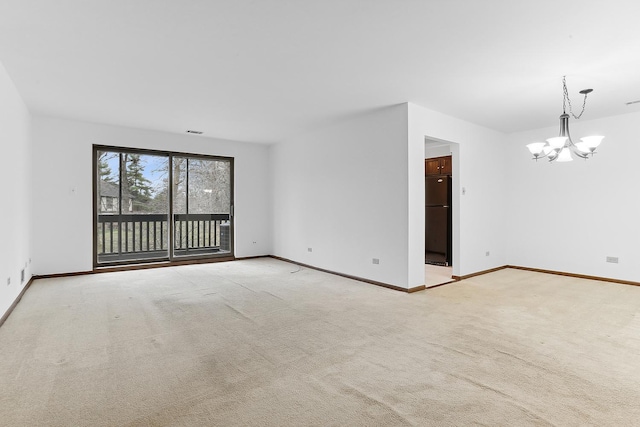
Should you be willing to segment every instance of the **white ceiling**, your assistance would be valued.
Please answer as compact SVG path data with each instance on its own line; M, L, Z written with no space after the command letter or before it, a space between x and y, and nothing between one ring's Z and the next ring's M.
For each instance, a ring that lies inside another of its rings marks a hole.
M5 66L32 113L173 132L191 129L204 131L206 136L257 142L276 142L303 130L349 114L408 101L494 129L508 132L556 125L562 103L562 76L566 74L569 90L578 108L582 102L579 89L593 88L583 120L640 110L640 104L625 106L626 102L640 99L640 0L540 0L527 2L514 0L243 0L1 0L0 5L0 61Z

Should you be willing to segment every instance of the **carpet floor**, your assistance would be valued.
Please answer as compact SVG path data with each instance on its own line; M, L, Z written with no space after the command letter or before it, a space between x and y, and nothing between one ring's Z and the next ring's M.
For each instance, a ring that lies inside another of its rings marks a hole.
M508 269L414 294L406 294L266 258L260 259L41 280L36 280L0 330L0 426L167 426L198 425L235 426L314 426L595 425L638 425L640 417L640 288Z

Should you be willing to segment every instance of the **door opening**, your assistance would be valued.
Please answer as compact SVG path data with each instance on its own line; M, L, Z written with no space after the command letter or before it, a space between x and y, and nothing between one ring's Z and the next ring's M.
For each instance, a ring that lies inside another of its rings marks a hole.
M453 185L453 158L450 144L444 142L425 140L425 269L425 286L429 287L451 282L453 273L453 195L452 191Z

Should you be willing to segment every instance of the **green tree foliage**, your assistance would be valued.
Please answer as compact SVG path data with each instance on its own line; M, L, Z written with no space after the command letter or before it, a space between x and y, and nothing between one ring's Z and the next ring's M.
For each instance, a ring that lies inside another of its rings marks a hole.
M125 154L124 157L126 177L126 181L128 192L132 200L133 206L133 212L145 212L149 209L148 204L152 200L154 191L150 181L144 176L144 164L139 154Z
M113 173L107 161L110 157L109 156L115 153L103 152L99 152L98 167L99 177L101 181L113 183L114 181L113 177Z

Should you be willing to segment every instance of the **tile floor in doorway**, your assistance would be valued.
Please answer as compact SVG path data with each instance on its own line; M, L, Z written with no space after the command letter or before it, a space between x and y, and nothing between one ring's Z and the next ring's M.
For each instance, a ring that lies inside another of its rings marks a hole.
M425 264L425 286L428 288L434 286L439 285L453 281L452 276L452 267L450 266L448 267Z

